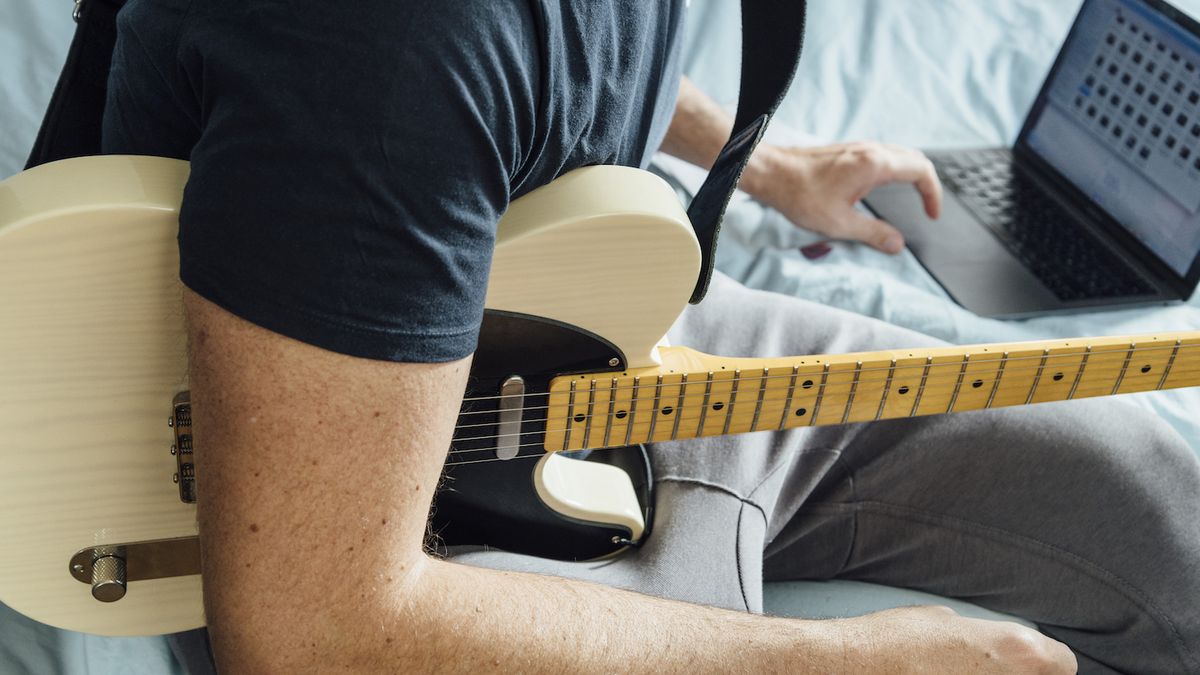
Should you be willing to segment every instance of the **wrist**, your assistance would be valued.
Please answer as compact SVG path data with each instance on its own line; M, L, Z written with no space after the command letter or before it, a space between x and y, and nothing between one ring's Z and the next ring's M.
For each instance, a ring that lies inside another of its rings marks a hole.
M821 620L799 619L784 619L790 623L791 643L786 654L788 664L785 669L801 672L823 673L841 671L851 662L857 663L861 661L850 646L854 641L849 635L855 632L856 626L844 619L827 619Z
M790 157L781 147L763 142L758 145L746 166L739 183L740 189L764 204L774 207L779 203L779 178L785 162L796 162L796 157Z

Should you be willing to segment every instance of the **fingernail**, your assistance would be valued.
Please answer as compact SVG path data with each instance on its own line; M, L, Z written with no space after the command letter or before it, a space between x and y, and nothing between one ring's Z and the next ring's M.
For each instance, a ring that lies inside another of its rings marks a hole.
M898 253L904 247L904 241L901 235L893 233L886 238L884 242L884 249L891 253Z

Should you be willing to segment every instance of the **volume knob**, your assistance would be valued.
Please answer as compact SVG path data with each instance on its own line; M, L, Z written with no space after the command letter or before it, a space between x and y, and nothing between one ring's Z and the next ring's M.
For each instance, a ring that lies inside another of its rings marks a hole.
M102 602L114 602L123 598L126 593L126 562L121 550L99 554L92 562L92 594L95 599Z

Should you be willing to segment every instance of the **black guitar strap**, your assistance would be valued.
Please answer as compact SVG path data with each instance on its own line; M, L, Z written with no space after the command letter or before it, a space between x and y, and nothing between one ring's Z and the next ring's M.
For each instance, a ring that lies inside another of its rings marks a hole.
M724 212L750 156L793 79L802 49L806 0L741 0L742 20L742 57L738 108L731 136L687 210L702 248L702 268L690 301L694 304L702 301L711 279L719 230ZM71 157L100 154L101 145L101 125L116 35L115 16L126 0L77 0L75 16L78 26L64 66L26 167Z
M108 80L116 38L116 14L126 0L76 0L75 17L77 28L62 71L25 168L65 158L100 154L102 120Z
M699 240L702 252L702 267L690 301L695 305L705 297L712 274L720 226L727 206L753 150L761 139L768 123L784 96L794 76L802 50L806 10L806 0L741 0L742 20L742 57L738 106L735 121L730 138L689 206L687 213Z

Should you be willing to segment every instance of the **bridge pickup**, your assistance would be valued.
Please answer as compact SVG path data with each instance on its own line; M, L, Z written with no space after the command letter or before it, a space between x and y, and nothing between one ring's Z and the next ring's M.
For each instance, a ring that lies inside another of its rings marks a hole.
M510 376L501 384L500 391L498 419L499 419L496 453L497 459L508 460L517 457L520 449L521 429L524 405L525 381L519 376Z

